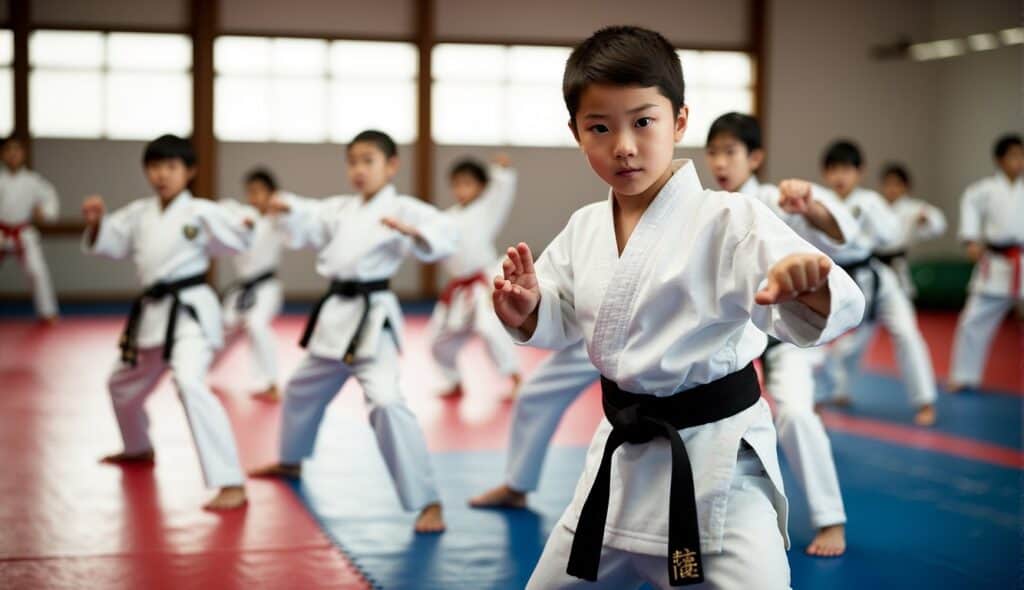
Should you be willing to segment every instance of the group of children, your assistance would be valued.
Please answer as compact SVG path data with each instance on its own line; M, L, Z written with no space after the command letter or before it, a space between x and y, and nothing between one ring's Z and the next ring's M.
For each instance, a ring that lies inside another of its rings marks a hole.
M403 508L418 512L414 527L421 534L445 530L439 492L423 433L398 386L403 314L388 282L407 256L442 264L450 279L429 322L433 354L453 395L461 388L455 357L471 335L481 335L497 367L517 389L505 483L470 500L473 506L522 508L536 486L547 447L565 409L589 385L599 380L605 416L593 438L574 498L553 530L527 587L544 588L671 586L789 588L787 504L777 457L776 438L806 493L817 535L806 552L823 557L845 551L845 512L827 433L815 410L815 379L822 378L833 402L848 403L850 376L879 321L890 332L918 425L935 423L936 379L914 315L904 255L908 247L945 231L941 210L909 197L910 175L897 164L884 169L881 195L860 186L863 158L856 145L842 140L827 147L822 162L825 187L795 178L771 186L756 179L765 155L757 120L734 112L716 119L707 137L706 160L720 190L704 189L692 161L672 159L688 121L683 75L676 51L660 34L635 27L608 27L576 46L565 67L563 90L571 130L594 173L609 186L608 197L578 210L538 259L524 242L506 250L500 262L493 243L513 204L516 178L503 157L489 170L471 160L457 164L450 175L457 204L445 211L398 192L391 182L399 166L395 143L378 130L360 133L346 147L347 175L358 194L310 200L280 190L271 174L259 169L246 178L247 205L194 198L187 188L196 166L188 141L164 135L145 147L144 172L155 194L108 214L101 196L85 199L83 251L112 258L132 258L144 290L133 303L108 384L125 450L104 460L117 463L154 460L143 401L169 369L184 405L206 483L220 491L206 506L223 510L245 504L244 475L225 412L205 381L223 343L222 330L250 335L259 398L278 400L275 338L270 323L282 306L282 286L275 274L282 248L317 250L316 272L330 282L308 319L300 344L308 353L285 385L279 459L249 475L296 478L311 454L326 407L351 376L361 383L370 422ZM997 175L970 187L964 198L960 233L978 264L957 333L953 380L962 387L976 386L995 326L1022 294L1020 248L1024 241L1024 149L1019 136L1006 136L996 146ZM56 214L53 190L19 166L4 145L0 216L5 246L40 252L28 215ZM222 303L205 279L212 256L234 255L238 279ZM513 341L557 351L521 384ZM824 369L816 374L817 348L852 331L825 351ZM775 404L774 412L762 398L755 359Z

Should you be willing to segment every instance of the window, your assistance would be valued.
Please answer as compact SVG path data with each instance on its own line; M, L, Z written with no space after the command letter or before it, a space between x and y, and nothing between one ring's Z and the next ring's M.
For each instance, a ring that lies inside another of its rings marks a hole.
M118 139L150 139L165 132L186 136L192 131L192 43L185 35L138 33L104 33L88 31L40 31L31 33L29 41L30 79L30 130L33 135L43 137L103 138Z
M13 76L12 72L13 52L13 36L11 30L0 30L0 137L8 136L13 130Z
M542 146L573 146L575 142L567 126L568 117L561 90L563 70L571 49L563 47L439 44L433 51L433 130L435 142L443 144ZM686 134L681 145L690 147L703 146L710 123L719 115L732 110L751 114L753 107L753 69L751 56L741 52L680 50L679 54L683 64L691 116Z
M374 128L387 132L399 143L410 143L416 140L416 78L418 70L417 50L413 44L392 42L339 41L307 39L222 36L215 41L215 133L219 139L233 141L320 142L327 141L345 143L363 129Z

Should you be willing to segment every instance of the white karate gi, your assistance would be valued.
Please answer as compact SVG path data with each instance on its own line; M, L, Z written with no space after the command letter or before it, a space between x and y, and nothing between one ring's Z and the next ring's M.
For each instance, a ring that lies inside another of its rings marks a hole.
M249 309L239 309L239 300L244 292L239 285L278 268L282 246L281 237L270 218L262 215L255 208L233 201L224 201L224 205L236 210L239 215L254 222L252 248L232 258L237 277L233 287L229 287L223 302L225 327L229 346L238 341L244 332L248 337L252 357L250 365L255 388L262 391L278 384L277 345L271 323L283 307L283 287L278 277L263 280L252 289L252 301ZM285 200L290 200L290 194L280 194Z
M140 453L152 449L144 403L164 373L170 369L184 407L207 486L212 488L243 484L244 480L231 427L225 411L206 383L206 375L215 351L222 346L222 322L219 302L212 288L205 284L186 288L180 292L181 303L171 359L166 363L162 357L171 298L145 302L138 331L139 358L136 367L117 360L108 384L126 453ZM207 272L210 256L235 254L248 248L252 235L241 218L215 202L197 198L184 190L162 210L158 196L135 201L103 218L94 243L83 242L83 251L114 259L133 258L141 286L148 287L159 282L171 282ZM195 317L186 310L185 305L195 311Z
M509 376L520 373L519 357L514 345L495 315L491 301L492 281L499 257L494 245L498 233L505 223L514 201L516 185L516 171L493 165L490 170L490 181L484 192L468 205L454 205L443 212L457 231L459 238L458 250L440 264L451 281L470 280L476 275L481 275L483 279L457 289L452 293L450 303L439 300L434 309L428 325L433 358L447 382L445 387L450 388L461 382L456 362L458 353L475 333L482 338L493 361L502 374Z
M34 211L38 208L43 219L51 222L56 220L59 208L57 193L52 185L40 175L24 167L13 173L4 166L0 172L0 226L6 226L6 230L0 233L0 261L7 257L16 257L24 273L31 283L35 309L38 316L45 318L56 316L58 312L57 303L48 268L42 251L39 232L32 224ZM19 232L18 239L6 232Z
M900 220L900 236L897 241L875 252L880 255L894 257L890 265L896 273L902 288L912 299L916 293L910 274L906 251L918 243L939 237L945 232L947 225L945 215L941 210L925 201L908 196L903 196L888 205Z
M897 359L910 401L916 408L933 403L937 395L934 372L928 350L919 329L913 305L895 273L889 266L872 259L870 268L861 268L852 274L863 291L870 307L874 293L877 288L877 308L875 322L866 316L862 325L831 348L826 358L825 373L832 389L832 396L848 395L851 376L859 370L860 363L877 323L881 323L891 335ZM860 232L849 241L849 247L835 255L836 263L849 264L864 259L879 250L893 247L902 237L900 221L883 197L874 191L857 187L842 200L860 225ZM815 195L824 193L828 190L815 186ZM872 269L877 275L878 283L877 287Z
M674 162L675 173L643 215L620 257L613 229L612 198L577 211L561 234L547 247L537 266L541 292L537 329L525 344L561 349L584 337L591 359L602 374L627 391L666 396L724 377L746 367L765 348L765 333L806 346L822 344L858 323L865 303L853 280L838 268L830 272L831 314L825 319L797 301L763 307L752 302L770 267L788 254L817 251L785 226L770 210L748 198L703 190L691 161ZM775 447L775 433L767 403L762 400L740 413L719 421L679 431L690 458L707 583L711 588L734 582L734 587L785 588L790 584L785 554L787 509ZM603 555L611 556L602 566L607 581L599 586L621 588L624 580L644 581L644 575L616 556L621 552L655 556L666 571L670 443L658 439L643 445L624 445L614 453ZM555 528L528 588L573 588L579 581L564 572L571 535ZM585 471L559 526L574 532L582 504L591 488L611 426L603 419L588 451ZM743 440L757 453L740 456Z
M351 375L355 377L362 387L369 406L369 416L382 456L394 481L400 501L407 510L419 509L440 500L422 430L403 398L399 387L398 358L403 321L397 298L390 290L370 294L371 309L351 365L342 360L364 309L363 299L334 296L325 301L307 349L309 354L288 381L282 415L281 462L295 465L311 455L325 408ZM317 274L333 280L371 281L391 278L409 252L425 262L434 262L454 252L457 235L446 218L432 206L413 197L401 195L389 184L367 202L360 196L333 197L321 200L294 199L290 213L278 217L278 226L284 233L286 247L318 249ZM418 229L423 240L414 240L381 224L384 217L393 217Z
M982 258L975 266L969 287L968 299L958 321L954 344L950 380L955 383L971 386L979 385L991 343L1001 321L1013 307L1024 302L1024 272L1016 271L1018 285L1014 286L1015 267L1013 258L987 250ZM1006 246L1014 244L1024 248L1024 177L1019 176L1013 183L1001 171L969 186L963 196L961 206L961 222L959 235L962 240Z

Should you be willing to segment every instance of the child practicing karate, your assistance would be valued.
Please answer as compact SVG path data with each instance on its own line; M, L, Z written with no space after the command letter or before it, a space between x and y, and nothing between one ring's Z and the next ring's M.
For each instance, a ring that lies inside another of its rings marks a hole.
M442 262L442 267L449 278L430 319L428 326L432 355L446 380L443 396L459 395L462 391L462 380L456 363L458 354L474 334L482 338L493 361L501 373L512 381L512 388L506 397L514 396L520 382L518 353L515 346L496 318L491 302L491 288L489 276L497 266L499 257L494 245L497 234L505 223L514 201L516 185L516 172L510 168L507 156L499 155L489 170L473 160L462 160L454 165L450 174L452 192L458 203L443 212L457 230L459 242L457 251Z
M901 237L900 221L883 197L874 191L858 186L862 175L863 159L859 148L848 140L833 142L826 150L823 159L823 171L826 183L859 222L859 233L849 239L850 247L835 255L835 260L855 279L867 298L868 304L863 323L855 332L837 342L827 353L824 375L831 390L829 401L840 406L850 404L850 377L858 372L860 361L867 348L868 340L863 334L874 329L876 322L882 323L892 337L898 363L911 403L916 409L913 420L919 426L932 426L936 420L935 402L937 395L935 377L929 353L919 329L913 305L892 269L874 257L874 253L898 243Z
M216 294L206 281L211 256L237 254L249 248L252 232L243 219L216 202L193 197L186 186L195 173L196 157L188 140L166 134L147 144L143 159L145 174L156 195L135 201L108 215L102 196L89 196L82 205L86 226L83 243L84 252L114 259L132 258L144 291L135 299L120 341L121 354L107 382L124 445L123 452L104 458L105 462L122 464L154 461L154 451L148 433L148 417L143 404L165 373L170 370L184 408L207 486L221 491L205 506L211 509L236 508L246 503L244 480L231 427L223 408L206 383L207 372L216 350L222 346L222 317Z
M300 478L302 460L311 455L326 407L353 375L362 387L369 410L369 420L404 509L420 511L413 528L418 532L443 532L444 526L439 495L422 430L400 392L398 362L403 317L396 296L388 289L389 281L409 253L426 262L435 262L455 252L456 231L442 213L419 199L399 194L391 183L399 165L396 145L388 135L372 130L359 133L346 148L348 179L359 194L322 199L272 199L270 209L276 213L288 247L317 249L317 272L331 281L329 289L313 309L300 343L309 352L287 383L283 407L279 462L251 471L252 476Z
M954 341L950 379L950 390L956 392L977 388L980 384L991 342L1002 320L1014 306L1024 304L1024 273L1022 269L1022 250L1024 246L1024 146L1020 135L1008 134L998 139L992 151L998 172L970 185L962 196L959 238L965 243L968 255L975 264L966 304L959 317Z
M229 346L238 341L243 332L248 336L251 353L251 368L257 391L252 396L257 399L277 403L280 399L277 385L278 381L277 346L271 323L280 312L283 304L282 284L277 276L282 244L281 238L268 214L268 207L272 198L279 193L275 179L268 170L256 169L247 174L245 182L248 206L233 200L223 202L253 224L252 248L234 257L233 261L238 278L227 290L223 302L225 326L228 334L227 340ZM281 198L288 199L289 195L281 193Z
M655 32L633 27L608 27L576 46L566 65L563 88L572 130L593 171L611 188L607 199L580 209L548 247L535 268L529 246L510 247L493 295L497 314L520 343L560 349L583 339L601 380L605 416L590 446L584 472L571 503L554 529L527 587L534 589L595 587L633 588L646 581L660 588L703 583L716 588L789 588L789 570L786 554L786 507L776 455L774 427L751 363L764 350L767 334L805 346L821 344L857 324L863 312L864 298L850 278L758 201L738 195L718 195L702 188L692 161L671 159L688 121L680 61L671 44Z
M49 182L37 173L27 168L25 147L22 140L14 135L4 140L0 150L0 159L4 163L0 173L0 264L9 253L16 258L31 284L36 315L45 323L51 324L56 321L58 313L57 303L48 268L42 250L39 233L35 226L56 220L59 208L57 193Z

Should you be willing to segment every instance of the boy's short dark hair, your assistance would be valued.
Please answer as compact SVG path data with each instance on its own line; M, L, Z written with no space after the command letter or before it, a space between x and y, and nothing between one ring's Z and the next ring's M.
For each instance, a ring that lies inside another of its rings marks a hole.
M3 147L12 142L16 142L24 148L27 142L27 138L22 134L17 133L13 133L9 135L4 137L0 143L0 147Z
M456 162L450 169L449 178L453 178L457 175L462 174L470 175L480 183L484 185L488 184L489 180L489 175L485 166L476 159L466 158Z
M150 142L145 149L143 159L143 164L165 160L181 160L189 169L196 164L196 155L192 145L188 140L171 134L165 134Z
M898 177L903 183L909 187L912 184L910 175L906 167L901 164L892 162L885 165L882 170L881 177L883 180L890 175Z
M761 130L757 119L749 115L734 112L730 112L719 117L713 122L709 130L707 141L708 146L717 137L721 135L731 136L744 144L749 153L762 148Z
M850 140L838 140L830 144L824 153L822 160L823 168L827 169L832 166L839 165L849 165L859 169L863 166L863 160L861 152L858 146Z
M245 184L256 182L262 183L271 192L275 192L278 187L277 183L272 173L267 168L259 167L248 172L245 177Z
M387 134L381 131L372 129L363 131L356 135L347 146L346 151L350 150L353 145L363 142L373 144L384 154L387 159L397 156L397 147L393 139Z
M676 115L685 102L685 86L680 59L672 45L660 33L633 26L611 26L599 30L574 48L566 64L563 79L563 94L570 116L570 123L575 129L575 118L583 92L590 84L607 84L620 86L657 87L658 91L672 103L673 111Z
M1013 146L1024 147L1020 134L1010 133L999 137L994 146L993 152L996 159L1002 159Z

